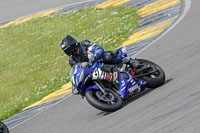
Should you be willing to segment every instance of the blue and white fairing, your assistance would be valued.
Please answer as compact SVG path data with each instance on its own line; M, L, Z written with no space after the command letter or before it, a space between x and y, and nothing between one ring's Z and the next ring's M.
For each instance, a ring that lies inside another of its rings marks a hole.
M127 87L128 81L125 79L119 74L119 92L123 100L125 97L125 96L129 94L126 89L127 89Z
M72 92L76 91L74 90L77 89L79 86L80 90L81 91L86 91L84 89L85 84L83 83L86 77L97 67L101 65L102 65L102 63L98 61L95 63L94 64L94 65L89 68L81 68L81 65L79 64L74 65L71 69L70 73L70 77L72 85ZM99 87L94 86L93 87L97 89Z
M79 82L79 78L81 74L82 70L80 67L80 64L78 64L74 65L71 69L70 73L70 77L72 85L72 92L74 92L74 88L75 90L78 86L79 84L78 80Z
M119 81L120 85L119 88L119 92L123 100L127 95L129 95L127 94L134 93L136 91L140 91L142 87L146 85L147 83L147 82L143 80L139 80L137 83L128 72L124 71L122 72L127 75L128 79L122 78L124 77L119 74Z

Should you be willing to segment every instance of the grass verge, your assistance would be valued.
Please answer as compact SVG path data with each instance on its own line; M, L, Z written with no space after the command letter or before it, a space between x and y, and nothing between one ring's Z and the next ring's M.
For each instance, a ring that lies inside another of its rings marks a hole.
M70 13L35 19L21 24L10 26L6 28L0 29L0 102L0 121L12 115L21 111L25 107L39 100L43 97L53 92L69 81L69 75L70 67L68 64L68 58L62 51L59 45L61 39L68 34L74 36L79 41L86 39L96 42L96 44L103 46L107 50L112 50L117 47L131 35L135 29L137 29L139 25L138 23L139 17L136 13L136 10L130 7L122 7L111 7L103 9L92 8L88 9L84 8Z

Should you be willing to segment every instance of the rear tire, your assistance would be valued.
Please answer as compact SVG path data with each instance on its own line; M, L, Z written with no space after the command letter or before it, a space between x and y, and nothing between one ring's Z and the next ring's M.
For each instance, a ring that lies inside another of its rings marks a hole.
M109 94L110 96L111 94L112 98L114 97L113 101L112 102L108 102L103 100L97 97L100 97L96 95L98 94L96 93L101 93L101 91L100 90L96 90L92 89L88 91L85 96L86 96L87 101L94 107L100 110L108 112L113 112L121 108L122 104L122 100L120 96L114 91L109 89L110 90L107 90Z
M143 76L140 78L144 80L147 81L147 87L151 88L155 88L160 86L164 84L165 80L165 74L162 68L156 64L150 61L142 59L136 59L140 61L139 62L143 63L148 64L155 67L157 70L158 71L154 74L152 74L145 76Z

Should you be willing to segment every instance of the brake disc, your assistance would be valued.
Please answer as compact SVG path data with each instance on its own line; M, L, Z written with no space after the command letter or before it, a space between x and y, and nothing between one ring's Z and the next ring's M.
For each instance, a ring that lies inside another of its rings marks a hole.
M101 100L107 102L113 102L115 98L114 99L114 95L110 92L108 90L108 94L106 95L105 95L100 91L96 91L96 96Z

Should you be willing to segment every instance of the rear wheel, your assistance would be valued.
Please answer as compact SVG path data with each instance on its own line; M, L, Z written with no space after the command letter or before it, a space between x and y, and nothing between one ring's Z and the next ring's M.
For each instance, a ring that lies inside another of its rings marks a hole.
M156 71L152 73L141 77L141 79L145 80L146 82L147 80L147 87L151 88L155 88L160 86L164 84L165 80L165 74L162 68L156 64L150 61L142 59L138 59L138 60L140 63L141 64L147 64L151 66L149 70L145 73L148 73L148 71L152 71L154 70Z
M112 112L118 110L120 107L121 109L122 104L122 100L120 96L114 91L109 89L107 91L107 95L104 95L100 90L96 90L92 89L88 91L85 96L86 96L87 101L94 107L103 111Z

